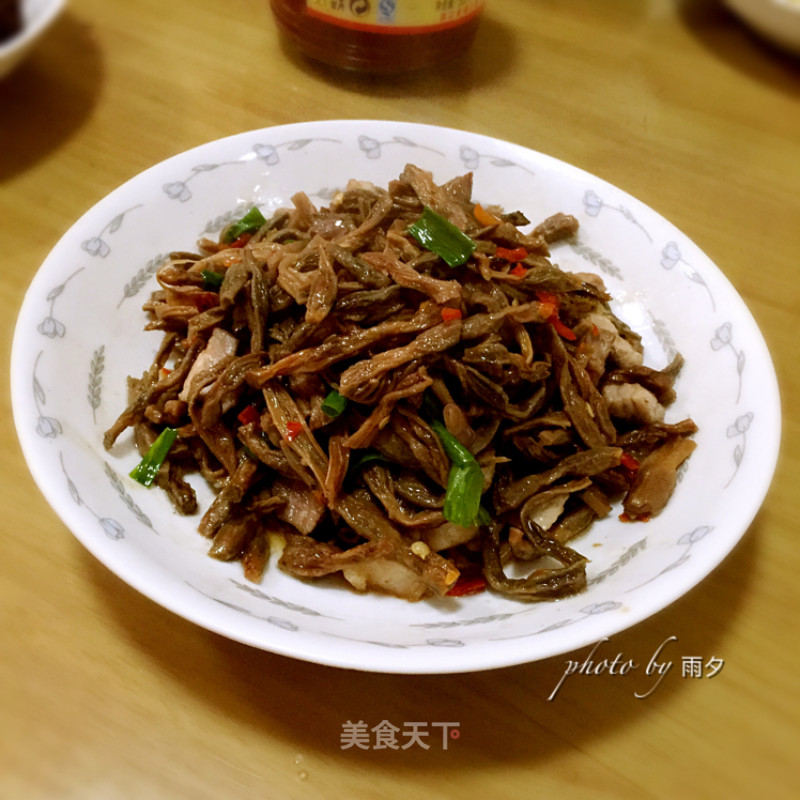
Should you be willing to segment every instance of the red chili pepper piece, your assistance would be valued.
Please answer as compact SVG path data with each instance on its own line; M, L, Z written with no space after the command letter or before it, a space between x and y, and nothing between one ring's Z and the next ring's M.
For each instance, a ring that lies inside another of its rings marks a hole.
M443 321L447 322L456 319L462 319L462 313L460 309L454 308L446 307L442 309L441 314Z
M302 431L302 423L294 421L288 421L287 424L287 431L285 437L285 439L289 442L293 441Z
M521 263L517 263L515 267L510 270L510 274L514 275L518 277L524 277L528 271L526 267L524 267Z
M553 313L548 317L547 322L553 325L556 331L561 337L570 341L575 341L577 336L567 325L562 322L558 316L559 298L555 293L545 290L537 290L536 293L537 300L541 303L553 305L555 309Z
M227 245L232 248L243 248L249 242L252 237L253 233L244 233Z
M577 339L577 335L567 326L560 320L556 313L551 316L547 321L552 324L556 331L561 337L570 341L573 341Z
M472 595L479 593L485 590L487 585L484 576L478 576L473 578L459 579L455 585L447 592L447 596L454 597L460 597Z
M620 458L621 465L632 471L638 470L640 465L637 459L627 452L623 452Z
M246 424L255 423L260 421L260 414L255 405L249 405L242 410L237 416L237 418L241 424L246 425Z
M522 260L528 256L527 250L523 247L518 247L513 249L500 246L498 246L495 252L496 257L512 262L517 262Z
M536 297L540 302L554 305L557 308L559 305L559 300L558 296L554 293L546 290L537 290L535 293Z
M493 214L484 209L480 204L476 204L473 211L474 215L479 223L484 226L491 226L500 224L501 220Z

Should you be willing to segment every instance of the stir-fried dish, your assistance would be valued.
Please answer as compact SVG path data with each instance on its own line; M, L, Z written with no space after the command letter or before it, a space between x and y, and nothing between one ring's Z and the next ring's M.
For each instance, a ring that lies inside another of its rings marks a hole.
M161 488L181 514L201 514L199 528L214 558L241 561L245 577L258 582L270 559L270 543L280 542L279 568L303 580L338 575L358 590L385 592L407 600L471 594L484 588L522 600L556 599L584 589L587 559L569 544L597 520L615 512L625 520L645 520L661 512L675 488L679 467L693 452L693 420L665 421L682 358L659 370L644 365L641 338L612 313L609 294L598 275L565 272L550 260L550 243L577 234L577 219L559 212L535 226L523 215L473 201L471 173L436 186L431 174L410 164L387 188L353 180L322 209L301 192L267 221L257 207L223 230L218 241L202 238L197 253L174 252L157 273L158 288L146 304L149 330L164 331L154 362L139 379L129 378L129 405L104 436L106 449L130 426L142 460L131 476ZM201 474L215 494L208 508L199 510L190 475Z

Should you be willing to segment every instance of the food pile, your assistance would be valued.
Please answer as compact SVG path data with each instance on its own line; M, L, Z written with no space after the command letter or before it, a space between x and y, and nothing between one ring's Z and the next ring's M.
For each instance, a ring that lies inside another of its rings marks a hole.
M181 514L201 513L187 475L200 473L216 495L198 524L214 558L241 561L246 577L258 582L270 558L270 541L283 543L278 567L302 580L338 574L357 590L385 592L408 600L469 594L486 588L522 600L552 599L580 592L586 585L586 559L570 543L621 501L623 520L645 520L661 511L675 488L677 471L694 449L692 420L665 422L682 358L659 370L645 366L640 338L611 312L609 294L598 275L566 273L550 260L549 244L577 233L576 219L560 212L535 226L522 214L474 202L471 173L437 186L431 174L410 164L386 189L355 179L325 207L317 208L303 192L268 220L255 208L223 230L219 240L201 239L197 252L174 252L157 273L158 288L146 304L147 329L164 332L155 360L141 377L129 379L129 405L104 436L106 449L129 427L143 459L131 475L163 489Z

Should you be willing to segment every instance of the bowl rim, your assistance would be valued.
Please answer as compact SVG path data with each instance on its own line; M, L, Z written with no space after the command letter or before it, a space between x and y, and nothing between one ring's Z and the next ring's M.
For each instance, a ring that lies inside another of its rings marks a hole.
M9 39L0 44L0 59L22 50L26 46L31 43L42 34L66 5L66 0L44 0L36 10L38 12L29 17L25 15L24 10L31 0L22 0L23 14L23 24L21 30Z

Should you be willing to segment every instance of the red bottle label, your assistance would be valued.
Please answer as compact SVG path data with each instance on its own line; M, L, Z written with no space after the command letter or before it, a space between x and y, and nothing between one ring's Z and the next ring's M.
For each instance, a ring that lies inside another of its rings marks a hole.
M389 34L409 34L442 30L458 26L480 14L484 5L484 0L306 0L307 13L335 25L352 29Z

